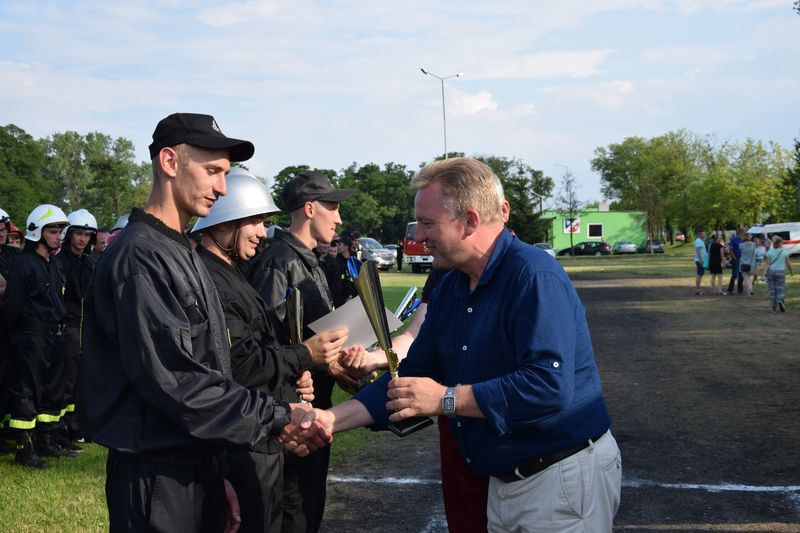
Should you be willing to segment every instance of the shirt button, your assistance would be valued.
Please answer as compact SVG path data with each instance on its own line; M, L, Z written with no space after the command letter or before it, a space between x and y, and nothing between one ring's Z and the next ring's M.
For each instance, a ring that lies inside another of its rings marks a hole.
M457 422L457 427L461 428L460 427L462 426L461 422Z
M467 310L468 313L472 313L473 311L472 307L468 307Z
M465 345L462 346L462 351L466 351L467 350L467 346Z
M465 461L468 463L471 463L471 459L467 457L466 459L465 457Z
M559 368L560 365L559 362L555 361L557 362L553 362L553 367L555 368Z

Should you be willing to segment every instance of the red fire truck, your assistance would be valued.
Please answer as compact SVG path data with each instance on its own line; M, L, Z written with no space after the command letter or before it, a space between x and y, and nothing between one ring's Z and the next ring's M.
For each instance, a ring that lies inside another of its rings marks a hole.
M417 222L408 222L405 237L403 244L404 261L412 266L412 273L421 273L423 269L428 270L432 269L432 264L433 258L423 244L414 242L414 238L416 230Z

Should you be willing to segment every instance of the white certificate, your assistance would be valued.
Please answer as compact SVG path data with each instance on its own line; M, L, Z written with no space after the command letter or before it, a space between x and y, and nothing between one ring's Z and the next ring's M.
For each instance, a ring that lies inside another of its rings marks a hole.
M367 348L378 341L362 303L360 298L353 298L323 317L307 325L316 333L347 327L349 331L347 341L342 348L349 348L353 346L361 346ZM389 310L384 307L390 332L397 330L403 323Z

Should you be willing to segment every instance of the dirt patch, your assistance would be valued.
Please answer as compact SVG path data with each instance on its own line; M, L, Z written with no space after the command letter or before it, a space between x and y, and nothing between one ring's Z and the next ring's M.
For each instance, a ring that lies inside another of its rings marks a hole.
M695 296L690 281L629 276L576 274L572 276L586 309L607 401L614 420L612 430L623 452L623 500L614 527L620 531L800 531L800 367L800 350L797 339L800 310L790 309L785 313L770 314L765 286L756 286L756 296ZM438 448L436 428L432 427L404 440L387 434L331 472L324 531L446 531L438 479Z

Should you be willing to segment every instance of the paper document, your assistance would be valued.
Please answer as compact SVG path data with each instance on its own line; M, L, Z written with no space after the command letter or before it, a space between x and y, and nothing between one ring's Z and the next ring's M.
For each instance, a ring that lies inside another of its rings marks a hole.
M348 338L344 348L361 345L366 348L377 342L377 338L371 325L369 319L359 298L353 298L323 317L308 325L315 333L338 329L345 327L349 329ZM403 324L390 310L384 308L390 331L395 331Z

